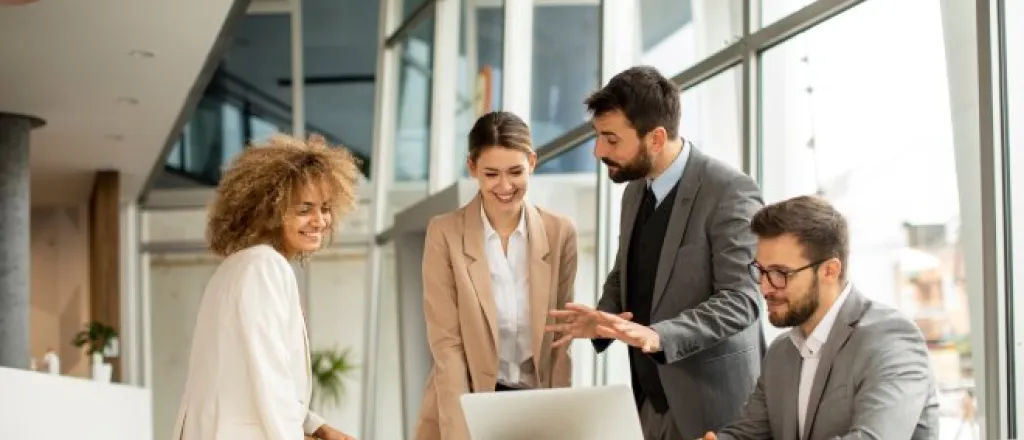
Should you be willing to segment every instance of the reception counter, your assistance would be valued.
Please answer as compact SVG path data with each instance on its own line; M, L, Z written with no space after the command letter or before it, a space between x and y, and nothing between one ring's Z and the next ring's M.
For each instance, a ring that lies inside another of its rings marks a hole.
M93 382L87 379L49 375L32 371L0 368L0 439L7 440L59 439L92 440L131 439L152 439L151 393L148 389L125 385Z

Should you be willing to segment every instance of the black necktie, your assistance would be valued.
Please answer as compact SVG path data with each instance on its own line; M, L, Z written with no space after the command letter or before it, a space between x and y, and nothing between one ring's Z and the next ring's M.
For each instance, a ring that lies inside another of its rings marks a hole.
M650 185L647 185L638 215L639 219L642 223L647 221L646 220L651 216L655 210L657 205L657 200Z

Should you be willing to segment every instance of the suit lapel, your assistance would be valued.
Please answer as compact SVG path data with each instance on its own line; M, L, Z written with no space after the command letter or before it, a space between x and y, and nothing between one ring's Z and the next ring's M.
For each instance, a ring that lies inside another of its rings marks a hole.
M788 368L779 369L778 375L780 383L778 389L782 392L785 397L782 403L783 419L783 439L779 440L794 440L800 438L798 414L799 406L799 373L802 361L800 354L791 342L786 350L785 359L790 364Z
M675 200L666 200L661 203L673 203L674 205L661 250L654 285L652 307L652 316L665 292L669 276L672 272L677 252L687 227L690 213L702 179L706 157L691 145L687 143L686 148L690 148L689 157L676 191Z
M494 347L498 347L497 315L495 301L492 293L490 267L486 258L484 238L484 229L481 216L481 201L479 193L464 209L463 252L470 259L468 270L478 301L482 308L488 323Z
M544 324L546 324L548 311L554 308L557 297L551 289L551 266L548 258L550 251L548 238L542 218L535 208L527 203L523 203L526 213L528 249L528 276L532 350L533 358L537 372L542 371L540 367L545 361L542 349L544 334Z
M825 387L828 381L833 363L837 354L844 346L853 332L854 326L862 315L866 304L856 290L851 285L851 290L838 314L823 348L808 400L808 407L801 439L807 439L812 431L817 410Z
M626 294L627 278L628 277L626 260L627 260L636 219L644 192L646 183L643 181L636 181L628 184L623 195L622 212L622 223L620 231L620 247L617 252L624 258L619 259L621 264L619 268L621 276L619 283L620 285L620 301L623 305L627 304Z

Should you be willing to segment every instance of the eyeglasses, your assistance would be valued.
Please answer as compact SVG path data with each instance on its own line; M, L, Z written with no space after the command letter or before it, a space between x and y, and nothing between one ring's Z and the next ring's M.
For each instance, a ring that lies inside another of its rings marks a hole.
M777 289L784 289L788 284L789 279L798 273L808 269L816 268L829 259L824 259L804 266L796 269L766 269L756 261L749 264L750 273L755 282L760 283L762 279L766 279L771 286Z

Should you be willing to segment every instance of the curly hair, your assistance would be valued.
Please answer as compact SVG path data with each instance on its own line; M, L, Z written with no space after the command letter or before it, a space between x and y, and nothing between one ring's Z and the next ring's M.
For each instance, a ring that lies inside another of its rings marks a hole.
M333 235L333 225L354 209L358 200L357 185L360 178L359 161L346 148L329 146L323 136L313 134L306 141L285 135L277 134L264 143L251 145L236 157L223 175L210 208L206 232L209 250L222 257L255 245L266 244L282 249L283 221L294 201L298 189L310 184L321 186L331 209L332 217L326 231L328 243Z

